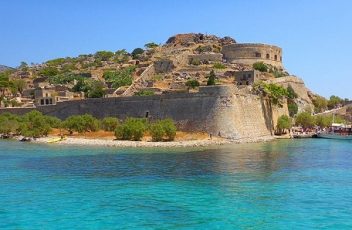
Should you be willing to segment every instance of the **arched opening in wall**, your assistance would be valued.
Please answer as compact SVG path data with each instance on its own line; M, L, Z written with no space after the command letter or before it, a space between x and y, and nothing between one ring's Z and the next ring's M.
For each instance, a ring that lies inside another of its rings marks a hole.
M270 57L270 55L268 54L266 54L266 58L269 59Z
M280 56L280 61L282 61L282 56Z
M49 103L49 99L45 99L45 104L48 105Z
M259 57L260 58L261 57L261 53L257 52L255 53L255 57Z
M149 118L149 111L146 111L145 116L145 118Z
M246 85L249 85L249 81L246 81Z
M275 61L277 61L277 55L275 55L274 58Z

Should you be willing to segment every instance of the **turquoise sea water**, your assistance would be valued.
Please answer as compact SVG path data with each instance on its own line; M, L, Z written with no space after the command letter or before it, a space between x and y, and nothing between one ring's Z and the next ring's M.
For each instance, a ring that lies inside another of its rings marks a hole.
M129 149L66 147L21 143L13 141L0 141L0 229L352 229L352 142L317 139L309 140L281 141L258 144L232 145L205 149Z

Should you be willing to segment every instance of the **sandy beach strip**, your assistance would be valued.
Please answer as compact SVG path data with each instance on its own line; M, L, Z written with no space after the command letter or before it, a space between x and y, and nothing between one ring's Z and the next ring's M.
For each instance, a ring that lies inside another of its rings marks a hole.
M271 141L276 138L270 137L246 138L247 139L232 140L216 138L217 139L189 140L180 141L162 142L140 141L128 141L116 140L98 139L94 139L75 137L68 137L64 140L58 142L50 143L47 142L55 137L50 136L48 137L37 138L34 142L39 143L46 143L52 145L67 145L90 146L115 147L163 147L167 148L174 147L202 147L214 145L221 145L233 143L250 143Z
M48 143L48 141L55 137L45 137L41 138L37 138L34 142L39 143L46 143L52 145L71 145L90 146L94 146L117 147L200 147L212 145L220 145L228 143L231 143L231 141L225 139L207 140L191 140L183 141L161 142L137 141L128 141L116 140L96 139L76 138L68 137L64 140L57 142L52 143Z

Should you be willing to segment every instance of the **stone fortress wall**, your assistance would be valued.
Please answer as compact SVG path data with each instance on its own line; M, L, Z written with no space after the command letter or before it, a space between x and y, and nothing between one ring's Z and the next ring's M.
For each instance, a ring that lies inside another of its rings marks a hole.
M283 67L282 60L282 49L276 46L263 44L241 43L234 43L236 44L231 44L223 46L222 51L223 57L227 62L232 63L246 64L251 65L256 62L263 62L274 66L280 69L284 68Z
M186 131L200 131L219 136L235 140L265 137L271 136L278 116L282 114L288 114L287 109L272 109L269 102L255 95L244 94L240 94L234 86L209 86L207 87L200 87L199 93L186 93L168 94L156 96L147 96L143 97L139 96L90 99L75 101L62 102L51 106L43 106L36 108L16 108L0 109L0 113L6 112L10 112L18 114L23 114L32 110L36 109L47 115L51 115L63 119L67 118L68 116L89 113L98 118L113 116L123 119L127 117L138 117L142 118L146 117L151 120L158 119L171 118L176 122L179 129Z

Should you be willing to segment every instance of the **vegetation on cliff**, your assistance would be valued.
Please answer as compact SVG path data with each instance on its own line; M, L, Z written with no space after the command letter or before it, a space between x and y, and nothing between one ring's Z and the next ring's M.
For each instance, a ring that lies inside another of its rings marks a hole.
M266 64L263 62L257 62L252 65L252 66L254 70L259 70L257 71L271 73L275 78L279 78L284 77L289 75L288 73L283 71L282 69L278 69L277 67L267 64Z
M208 86L213 85L217 84L216 83L215 80L216 82L216 76L214 70L211 70L210 75L209 73L207 84Z
M271 83L259 82L255 84L254 84L253 88L254 92L258 94L268 98L273 105L278 105L276 106L282 107L285 99L289 96L289 93L287 89L277 84Z
M194 80L189 80L186 82L186 86L189 88L195 89L195 88L200 86L200 85L199 81L192 79Z
M133 80L132 75L133 74L135 70L135 66L130 66L132 67L129 67L114 71L105 71L103 75L103 79L104 78L106 82L111 83L112 87L116 89L122 86L126 86L131 85Z

